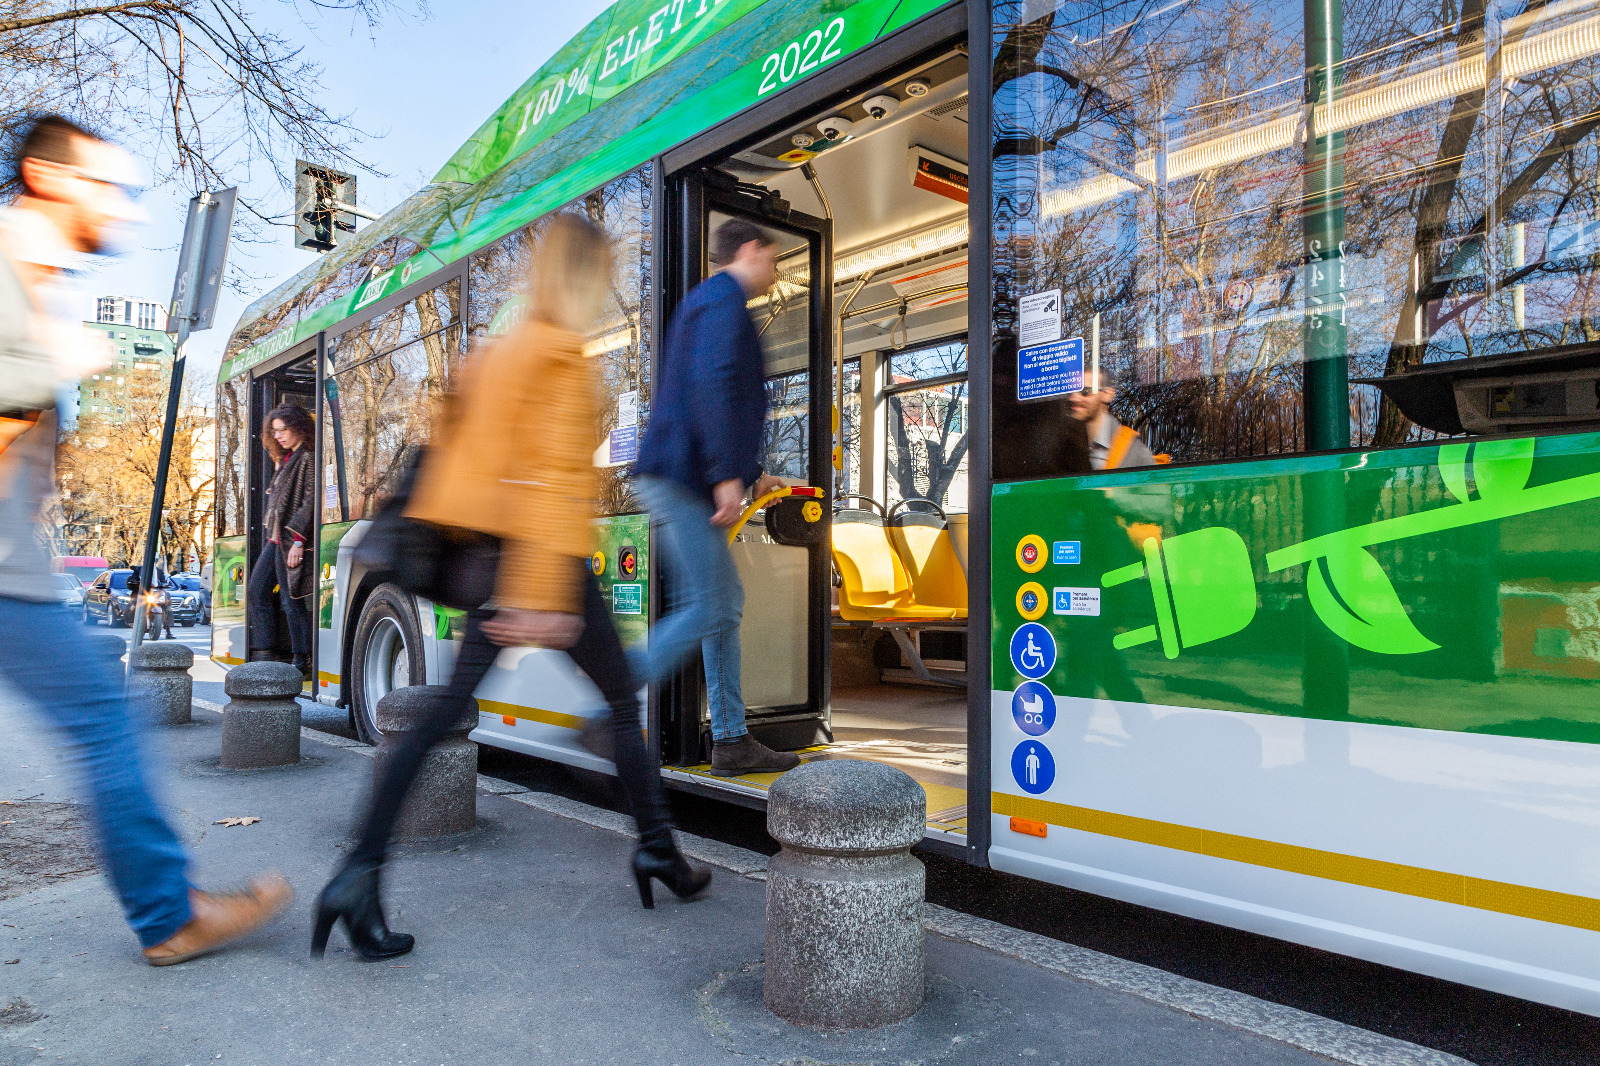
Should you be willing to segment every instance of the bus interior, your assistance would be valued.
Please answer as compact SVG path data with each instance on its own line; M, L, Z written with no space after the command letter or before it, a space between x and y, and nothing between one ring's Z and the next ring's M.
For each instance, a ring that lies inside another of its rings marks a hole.
M685 249L672 299L714 269L705 252L718 224L736 214L758 223L779 240L778 281L771 293L749 301L767 359L768 393L765 470L795 485L818 486L831 501L831 536L813 551L776 539L758 514L738 534L733 548L746 588L742 662L749 728L767 743L817 760L837 756L884 762L908 772L928 793L929 838L960 846L965 840L967 769L968 192L967 58L964 43L951 42L842 97L812 101L776 127L673 176L684 226L668 229L669 246ZM667 777L710 785L705 745L707 722L702 695L698 715L684 714L679 745L666 744ZM756 801L777 775L749 775L715 784Z

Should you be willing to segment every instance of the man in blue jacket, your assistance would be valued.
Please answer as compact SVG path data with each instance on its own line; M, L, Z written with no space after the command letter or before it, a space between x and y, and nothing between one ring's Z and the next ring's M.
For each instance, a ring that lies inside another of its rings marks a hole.
M794 753L772 751L747 733L740 678L740 628L745 595L724 532L739 518L748 487L758 496L783 482L761 472L766 405L764 360L758 334L746 306L748 300L769 291L776 279L776 245L771 236L747 221L732 219L719 226L713 237L711 259L720 269L688 294L670 320L650 410L650 422L637 460L638 488L657 526L665 561L673 576L673 608L651 632L641 667L650 681L667 681L698 644L703 656L713 737L712 772L720 776L788 770L800 762Z

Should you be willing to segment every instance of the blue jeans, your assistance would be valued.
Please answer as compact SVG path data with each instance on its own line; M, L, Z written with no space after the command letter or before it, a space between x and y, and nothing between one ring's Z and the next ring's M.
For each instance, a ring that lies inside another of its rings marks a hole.
M58 605L0 597L0 673L54 725L70 750L89 799L100 856L129 923L145 948L167 941L190 917L186 851L149 792L137 710L124 697L122 679L91 645L76 617Z
M703 656L713 740L736 740L747 733L741 687L740 630L744 600L744 591L723 529L711 526L713 503L670 478L640 477L636 486L650 513L670 576L671 601L667 613L650 631L647 651L637 658L638 673L656 684L668 681L698 645Z

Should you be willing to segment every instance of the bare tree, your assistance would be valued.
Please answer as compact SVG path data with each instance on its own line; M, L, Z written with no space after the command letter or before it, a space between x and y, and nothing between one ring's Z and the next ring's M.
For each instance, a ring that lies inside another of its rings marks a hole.
M197 188L236 184L241 174L265 163L286 186L290 179L289 164L297 155L323 163L368 169L351 152L362 136L346 115L321 104L321 67L304 57L302 48L269 27L273 5L249 5L243 0L134 0L97 4L63 0L0 0L0 147L7 147L24 132L32 116L45 110L66 114L109 138L134 145L150 162L157 182L178 181ZM384 16L401 9L427 12L420 0L308 0L316 10L346 13L373 33ZM258 227L282 212L241 200ZM291 0L280 0L276 7L296 18L300 6Z

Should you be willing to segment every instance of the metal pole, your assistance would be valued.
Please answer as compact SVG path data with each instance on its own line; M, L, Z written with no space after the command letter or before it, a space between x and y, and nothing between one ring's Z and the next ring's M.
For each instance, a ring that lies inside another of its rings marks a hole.
M142 563L141 595L136 606L132 647L140 646L148 619L147 606L152 585L168 474L184 375L186 356L185 350L194 317L193 311L198 287L198 264L204 253L204 241L198 237L206 231L202 220L197 229L197 238L190 249L190 260L179 266L191 280L184 293L182 307L178 308L179 324L155 481ZM201 210L210 210L214 203L208 192L201 192Z

